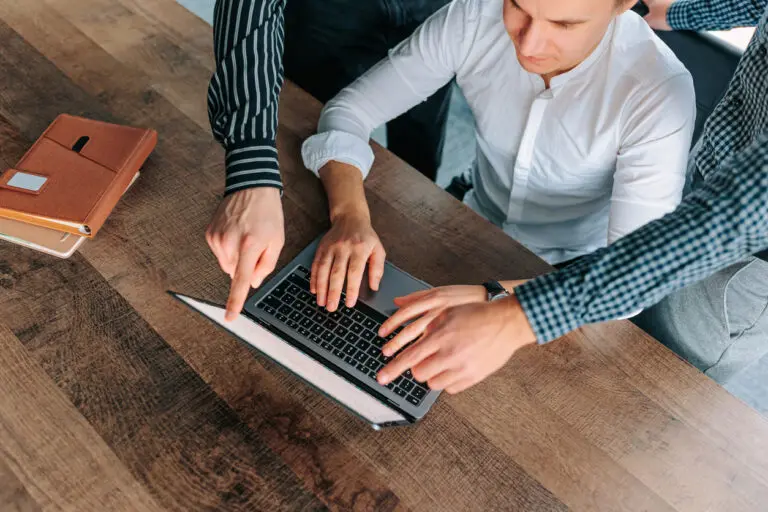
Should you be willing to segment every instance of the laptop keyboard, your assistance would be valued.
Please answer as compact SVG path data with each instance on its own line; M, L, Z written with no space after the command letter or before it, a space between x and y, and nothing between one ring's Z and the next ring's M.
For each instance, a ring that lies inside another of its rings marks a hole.
M359 301L352 309L344 306L345 294L341 298L341 305L333 314L316 304L315 297L309 291L309 269L299 266L274 289L257 304L257 308L303 336L326 352L326 356L340 365L353 367L375 382L377 373L389 361L381 352L381 347L399 333L399 329L385 338L380 338L377 334L379 327L386 317ZM415 406L419 406L429 391L426 385L415 381L410 370L386 386L398 396Z

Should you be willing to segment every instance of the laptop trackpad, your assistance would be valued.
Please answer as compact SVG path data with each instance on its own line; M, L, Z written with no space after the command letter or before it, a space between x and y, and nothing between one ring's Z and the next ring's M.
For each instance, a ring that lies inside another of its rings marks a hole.
M174 294L181 300L207 317L322 391L335 399L373 424L378 425L393 422L405 422L406 420L400 413L390 408L294 347L243 315L231 322L224 321L225 309L218 306L208 304L180 294Z

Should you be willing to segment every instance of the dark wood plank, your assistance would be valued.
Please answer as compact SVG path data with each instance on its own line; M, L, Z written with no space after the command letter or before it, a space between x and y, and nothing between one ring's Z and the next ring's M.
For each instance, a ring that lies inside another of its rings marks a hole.
M21 509L57 509L87 511L152 511L161 509L118 459L113 452L55 386L14 335L4 327L0 327L0 395L4 398L0 419L0 509L5 510L15 506ZM5 486L4 482L13 477L10 468L17 474L17 485Z
M3 460L0 460L0 509L9 512L36 512L42 510L40 506L34 501L20 481Z

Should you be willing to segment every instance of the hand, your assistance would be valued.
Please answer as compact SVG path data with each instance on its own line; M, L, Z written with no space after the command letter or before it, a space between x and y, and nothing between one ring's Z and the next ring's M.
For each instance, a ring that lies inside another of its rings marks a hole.
M389 335L406 322L414 320L389 342L382 347L382 351L385 356L390 357L409 343L423 335L428 325L447 308L476 302L487 303L487 292L484 286L455 285L435 288L417 292L404 297L398 297L394 301L399 310L383 323L379 331L379 336L383 338ZM504 288L510 291L528 280L509 280L501 283Z
M223 199L214 215L206 232L206 239L220 266L233 280L227 305L226 320L232 322L241 312L251 286L257 289L268 274L273 271L284 244L284 222L279 190L271 187L260 187L235 192Z
M406 322L414 320L411 324L403 328L400 333L382 347L382 352L386 357L390 357L402 348L423 334L430 323L447 308L464 304L487 302L487 292L482 285L473 286L469 285L455 285L435 288L412 293L404 297L399 297L394 300L395 304L400 309L383 323L379 330L379 336L383 338L389 335Z
M673 30L667 21L667 15L670 7L674 2L676 0L643 0L649 10L649 12L644 18L651 28L658 30L667 31Z
M535 342L535 336L517 298L511 296L491 303L470 303L445 309L428 325L422 338L404 350L377 374L379 383L385 385L410 368L416 381L427 382L431 389L443 389L452 394L462 391L481 381L503 366L518 349L525 345Z
M358 214L343 214L334 218L331 229L322 239L315 256L311 271L310 290L316 297L318 305L325 306L328 311L334 312L338 307L345 279L347 280L346 299L346 307L353 307L357 300L364 272L367 264L369 268L369 287L377 291L383 274L386 255L384 248L372 227L367 212Z

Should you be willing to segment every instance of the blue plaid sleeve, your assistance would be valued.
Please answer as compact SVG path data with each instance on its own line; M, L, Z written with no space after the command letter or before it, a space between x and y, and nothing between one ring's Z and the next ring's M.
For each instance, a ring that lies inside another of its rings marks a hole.
M736 27L749 26L755 26L768 5L768 0L677 0L671 6L667 15L667 21L674 30L726 30Z
M561 270L532 280L516 288L515 292L540 343L551 341L584 324L605 321L621 317L656 303L669 293L709 276L716 271L768 247L768 133L764 133L745 150L710 174L703 185L685 199L675 211L638 229L611 245L583 258Z

